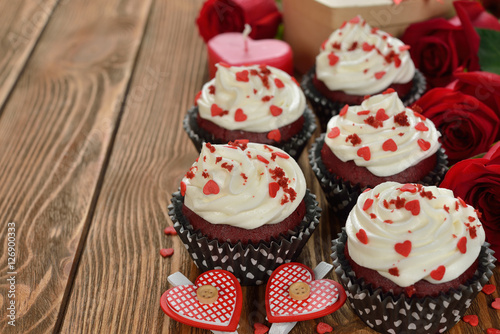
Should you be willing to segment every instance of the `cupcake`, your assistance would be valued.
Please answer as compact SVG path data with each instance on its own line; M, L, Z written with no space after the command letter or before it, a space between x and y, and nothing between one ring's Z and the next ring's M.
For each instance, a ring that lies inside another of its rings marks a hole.
M321 135L313 144L310 151L310 164L332 208L346 217L360 193L368 187L373 187L385 181L394 181L404 183L414 182L426 185L438 185L447 170L447 160L439 141L440 134L432 122L420 114L404 106L396 93L389 90L381 94L370 97L357 106L345 106L339 114L331 118L327 126L327 132Z
M211 269L223 269L232 272L243 285L258 285L264 283L275 268L281 264L295 260L303 247L319 222L320 212L315 197L307 191L304 175L295 160L282 150L264 144L250 143L244 139L224 145L204 144L199 157L181 181L180 192L174 193L169 213L178 234L198 267L204 271Z
M440 333L448 330L458 322L491 276L495 260L485 241L485 233L475 210L447 189L417 184L402 184L394 182L385 182L359 196L357 203L349 215L346 225L338 239L333 241L332 256L336 272L346 290L351 307L366 324L379 332L390 333Z
M322 125L325 125L332 116L338 114L344 105L359 105L366 96L380 93L389 88L395 89L405 105L410 105L418 99L426 88L426 84L424 76L416 70L409 52L409 46L387 33L372 27L358 15L333 32L323 44L317 57L315 66L303 77L302 86L307 97L310 101Z
M222 144L239 139L247 139L253 142L276 146L289 153L294 159L298 159L308 140L316 128L315 118L312 111L306 107L306 99L295 79L282 70L264 65L242 66L229 66L219 62L215 78L205 84L196 99L196 105L189 110L184 120L184 128L196 147L200 152L203 142Z

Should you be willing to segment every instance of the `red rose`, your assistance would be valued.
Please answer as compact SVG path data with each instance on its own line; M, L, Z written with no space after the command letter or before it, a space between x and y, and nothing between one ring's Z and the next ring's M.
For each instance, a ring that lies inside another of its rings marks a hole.
M500 116L500 75L488 72L476 71L478 72L457 72L453 75L457 80L454 81L446 87L474 97L485 104L493 110L496 114Z
M492 15L485 12L483 7L477 2L456 1L454 5L458 16L450 20L439 18L413 24L408 27L402 38L405 43L411 46L410 53L415 64L426 77L430 88L446 86L453 78L454 71L459 67L464 67L471 71L480 70L478 54L480 40L474 26L500 30L500 24Z
M274 38L281 20L281 15L274 1L272 0L209 0L204 3L202 8L196 21L200 34L206 43L207 41L218 34L226 32L242 32L246 23L250 25L252 30L249 36L254 39Z
M481 214L481 221L485 230L487 241L491 244L491 248L495 251L497 256L500 254L500 149L499 151L500 144L496 144L483 159L470 159L461 161L456 164L449 170L440 186L441 187L451 189L455 196L461 197L464 201L478 210Z
M431 119L442 134L442 145L445 150L451 164L459 161L487 151L495 139L500 126L500 122L499 118L492 109L474 97L463 93L446 88L434 88L421 97L415 104L422 110L422 114Z

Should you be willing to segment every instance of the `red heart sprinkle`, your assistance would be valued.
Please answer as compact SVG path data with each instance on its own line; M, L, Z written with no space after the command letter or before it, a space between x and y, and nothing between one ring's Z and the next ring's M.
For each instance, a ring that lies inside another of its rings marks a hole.
M316 330L318 334L320 334L329 333L333 331L333 327L323 322L319 322L317 325Z
M431 271L430 275L433 279L438 281L442 279L445 273L446 269L443 265L441 265L436 269L432 271Z
M185 196L186 189L187 187L185 182L183 181L182 180L180 186L181 196Z
M177 233L173 226L169 226L164 229L164 234L167 235L177 235Z
M168 257L172 256L174 252L174 249L172 248L167 248L165 249L165 248L160 250L160 255L165 258Z
M260 323L254 323L254 334L264 334L268 332L270 328Z
M293 77L291 77L292 80L296 85L300 87L300 83Z
M389 119L389 117L386 113L384 109L382 109L382 108L378 110L375 117L378 121L384 121L388 119Z
M269 194L271 198L275 198L277 194L277 193L280 188L279 184L276 182L273 182L269 183Z
M495 292L496 288L493 284L486 284L483 288L482 290L485 294L490 295L494 292Z
M322 42L321 49L324 50L326 49L326 43L328 42L328 38L327 40L325 40Z
M418 139L418 141L417 142L420 147L423 151L427 151L430 148L431 144L427 141L426 141L423 139Z
M365 202L363 206L363 210L365 211L371 207L374 201L373 199L369 198L365 201Z
M413 214L411 215L417 216L420 212L420 205L418 200L413 200L405 203L405 209L411 212Z
M500 298L495 298L495 300L496 301L492 302L491 306L495 309L500 310Z
M369 161L371 158L371 153L369 147L366 146L359 149L358 148L357 154L358 156L363 158L365 161Z
M382 78L386 73L385 71L379 71L381 72L376 72L375 74L375 78L378 80Z
M399 51L402 52L409 50L411 48L410 45L403 45L399 47Z
M281 139L281 134L279 130L280 129L276 129L271 131L267 134L267 138L274 141L279 142Z
M245 82L249 82L249 71L247 70L242 70L244 71L236 72L236 80L238 81Z
M328 56L329 61L329 65L332 66L333 66L339 61L339 57L334 54L332 51Z
M364 229L360 229L356 235L356 236L360 242L364 243L362 244L367 244L368 242L368 238L366 233Z
M284 153L280 152L275 152L274 154L279 157L285 159L289 159L290 157L290 156Z
M461 319L465 322L468 323L472 326L477 326L479 322L478 316L476 315L466 315Z
M258 160L266 164L269 164L269 161L267 159L260 155L258 155L256 156Z
M411 184L406 184L399 188L400 191L405 192L416 193L417 191L417 187L415 185Z
M415 127L416 130L421 131L428 131L429 129L423 122L419 122Z
M279 116L282 112L283 111L282 108L278 107L274 105L271 105L270 107L270 111L271 113L274 117Z
M275 78L274 81L277 88L283 88L284 86L283 82L278 78Z
M370 112L370 110L365 110L357 112L357 115L361 115L360 116L364 115L368 115Z
M339 114L339 116L343 116L347 113L349 106L346 104L341 110Z
M382 94L390 94L395 92L395 90L393 88L389 88L385 90Z
M360 17L358 16L353 17L352 20L351 18L349 22L352 24L356 24L360 22Z
M205 185L203 188L203 192L205 195L218 194L220 190L218 184L213 180L209 180Z
M396 243L394 247L396 252L400 254L405 257L409 257L408 256L410 253L412 248L412 244L411 241L407 240L402 243Z
M212 104L211 109L211 115L212 117L219 116L221 117L229 113L227 112L229 111L225 111L221 108L215 104Z
M201 89L196 95L195 97L194 104L196 106L197 106L197 102L200 97L201 97L202 93Z
M373 45L371 45L366 42L364 42L362 46L363 51L368 52L374 49L376 47Z
M393 224L393 221L391 220L384 220L384 223L391 224Z
M224 62L219 62L219 66L220 65L226 68L230 68L232 66Z
M391 268L388 270L389 274L393 275L394 276L399 277L399 269L396 267L392 267L394 268Z
M330 131L327 136L329 137L327 138L333 138L331 139L338 137L340 134L340 129L337 127L333 127Z
M396 143L395 143L393 139L388 139L383 143L382 148L385 151L389 151L393 152L397 151L398 148Z
M234 118L236 122L242 122L246 120L247 119L247 115L245 114L241 108L239 108L235 111L235 115Z
M465 254L467 249L466 250L467 239L464 235L459 241L458 240L457 247L462 254Z
M498 329L492 328L488 328L487 330L487 334L500 334L500 330Z

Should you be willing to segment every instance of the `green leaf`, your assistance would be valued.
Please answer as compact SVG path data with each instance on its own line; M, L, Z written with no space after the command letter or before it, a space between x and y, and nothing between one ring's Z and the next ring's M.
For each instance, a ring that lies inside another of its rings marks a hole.
M480 45L478 54L480 66L482 71L490 72L495 73L500 75L500 31L498 31L487 29L476 28L477 31L480 37Z

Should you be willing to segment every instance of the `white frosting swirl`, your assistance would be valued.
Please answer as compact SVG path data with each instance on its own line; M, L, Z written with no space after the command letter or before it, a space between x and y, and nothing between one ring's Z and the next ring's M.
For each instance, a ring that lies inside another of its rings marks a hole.
M357 264L374 270L402 287L407 287L422 279L435 283L442 283L455 279L471 266L479 255L481 246L485 240L485 234L474 208L465 204L462 200L455 198L451 190L433 186L405 185L409 189L414 188L415 192L400 190L403 185L395 182L385 182L360 195L346 222L349 255Z
M438 140L440 134L432 121L404 106L396 93L387 93L373 96L367 99L359 106L352 106L348 108L346 113L341 113L331 118L327 126L327 134L325 142L340 160L345 161L353 160L356 165L365 167L376 176L382 177L394 175L418 163L434 154L440 147ZM370 156L368 160L366 155L359 153L363 150L369 150ZM334 138L334 132L338 130L338 135Z
M359 95L363 96L380 92L394 83L408 83L414 76L415 68L407 47L404 43L386 33L375 28L371 28L361 17L357 16L332 33L328 39L323 45L319 54L316 58L316 75L331 91L340 90L348 94Z
M223 128L231 130L242 130L254 132L267 132L292 123L303 115L305 107L305 96L297 83L285 72L274 67L258 65L235 67L237 66L227 67L216 63L217 68L216 77L204 85L200 97L197 101L200 117L209 120ZM224 111L221 115L217 113L214 117L212 110L213 104Z
M253 229L266 224L274 224L282 221L293 213L303 199L306 189L306 182L303 174L296 161L283 151L275 147L266 145L240 141L243 145L216 145L204 144L199 157L181 182L181 192L185 192L184 204L194 212L212 224L226 224L247 229Z

